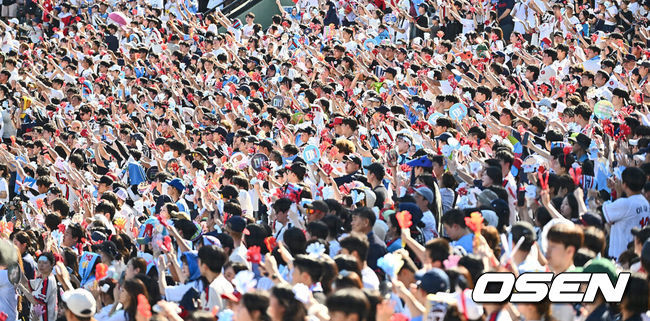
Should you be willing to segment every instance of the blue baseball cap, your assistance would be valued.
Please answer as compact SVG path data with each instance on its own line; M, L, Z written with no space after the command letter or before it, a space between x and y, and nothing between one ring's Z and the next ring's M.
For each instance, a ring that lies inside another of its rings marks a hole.
M227 220L226 225L228 228L235 232L242 233L246 228L246 221L243 217L239 216L233 216Z
M423 187L416 188L415 191L422 196L429 202L427 203L432 203L434 199L434 196L432 191L429 187L425 186L421 186Z
M448 275L441 269L437 268L433 268L426 272L422 272L416 273L416 278L418 287L424 290L429 294L433 294L441 292L448 292L450 287L450 283Z
M412 160L406 163L408 166L413 167L425 167L430 168L428 167L433 167L433 164L431 160L426 156L421 156L421 157L414 160Z
M447 142L448 139L453 137L450 133L446 132L443 133L438 136L434 138L437 140Z
M175 178L167 182L168 185L175 188L181 192L183 192L185 188L185 186L182 181L182 180L178 178Z

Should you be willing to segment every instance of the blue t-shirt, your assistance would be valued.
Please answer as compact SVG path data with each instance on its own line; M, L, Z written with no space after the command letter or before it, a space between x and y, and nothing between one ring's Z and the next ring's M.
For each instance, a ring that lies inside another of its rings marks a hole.
M460 246L465 249L467 253L473 253L473 239L474 235L473 233L469 233L463 236L452 244L454 246Z

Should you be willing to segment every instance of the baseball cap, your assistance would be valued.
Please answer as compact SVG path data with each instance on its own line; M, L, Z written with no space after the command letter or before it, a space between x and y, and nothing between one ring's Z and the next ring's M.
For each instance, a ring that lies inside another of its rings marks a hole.
M362 166L362 161L360 157L356 155L352 154L351 155L347 155L342 158L347 161L351 161L355 163L359 166Z
M603 226L603 222L601 217L593 213L586 213L581 216L577 218L572 219L573 223L585 226L590 226L601 227ZM648 236L650 236L650 229L648 233Z
M312 135L316 133L316 131L313 127L309 126L305 126L307 127L303 127L297 128L296 133L303 133L310 134Z
M632 234L643 243L650 238L650 226L647 226L643 228L636 227L631 229Z
M88 290L82 289L74 289L63 293L62 298L63 302L65 302L67 309L71 312L76 316L86 318L91 317L95 314L96 310L96 302L92 294Z
M615 282L617 281L618 274L617 274L615 265L610 260L603 258L595 258L586 263L582 270L583 273L607 273L610 279L610 281Z
M417 285L429 294L434 294L440 292L448 292L450 285L449 276L441 269L437 268L433 268L425 273L420 272L416 274Z
M118 251L117 247L115 243L111 241L103 241L98 247L98 251L101 251L109 255L114 258L118 256Z
M99 184L103 184L102 183L106 185L112 185L114 181L113 180L112 178L106 175L104 175L97 181Z
M343 122L343 118L341 117L335 117L330 123L329 127L332 127L336 125L341 125Z
M589 137L582 133L578 133L577 135L569 137L569 141L573 142L578 144L585 149L588 149L591 144L591 140Z
M384 221L388 222L390 219L390 215L395 214L396 214L396 211L394 210L388 209L381 212L381 216Z
M641 257L642 261L650 261L650 239L644 242L643 247L641 253Z
M175 188L180 192L184 191L185 187L182 181L178 178L175 178L167 182L168 185Z
M307 169L304 163L300 162L293 162L288 168L290 171L299 176L304 176L306 173Z
M428 203L432 203L434 198L433 192L432 192L430 188L426 186L421 186L423 187L416 188L415 191L426 199L427 199Z
M322 213L328 213L329 211L329 206L324 201L320 200L316 200L312 202L305 205L305 208L309 209L313 209L318 211Z
M430 159L426 156L422 156L414 160L412 160L406 163L408 166L413 167L423 167L428 168L433 167L433 164Z
M484 189L477 197L480 204L481 203L485 205L487 205L491 204L494 200L498 199L498 195L493 191L488 189Z
M363 167L368 170L367 171L372 173L379 177L384 177L385 175L385 170L384 166L380 163L371 163L370 165Z
M487 209L480 211L481 215L482 215L487 226L490 226L497 227L498 223L498 217L495 211Z
M434 138L437 140L438 140L446 142L448 139L453 137L450 133L446 132L443 133L438 136Z
M235 232L241 233L245 231L246 225L246 221L243 217L239 216L234 216L230 218L229 218L226 224L228 228Z
M423 213L421 209L414 203L410 202L403 202L405 203L400 202L398 206L398 212L404 211L408 211L412 216L412 221L413 225L416 225L420 223L423 217Z

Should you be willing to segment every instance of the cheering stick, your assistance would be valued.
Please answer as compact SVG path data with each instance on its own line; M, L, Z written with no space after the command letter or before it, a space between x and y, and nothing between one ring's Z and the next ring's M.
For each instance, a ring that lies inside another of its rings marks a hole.
M473 244L474 249L476 250L479 244L479 237L482 235L480 234L483 224L484 220L480 212L474 212L468 217L464 217L465 225L473 231L474 235Z
M548 182L549 178L549 174L544 168L540 166L538 173L538 176L541 188L544 190L548 190L549 188Z
M409 229L412 225L412 215L407 211L402 211L396 214L396 218L401 229ZM406 240L402 238L402 247L404 248L406 245Z
M521 236L515 245L510 253L506 253L506 256L503 257L501 263L501 265L503 265L514 256L520 247L523 243L525 239L525 237L523 236Z

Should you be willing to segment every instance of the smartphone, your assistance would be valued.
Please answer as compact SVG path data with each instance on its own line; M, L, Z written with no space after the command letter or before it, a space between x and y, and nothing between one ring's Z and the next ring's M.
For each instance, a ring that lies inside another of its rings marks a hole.
M528 140L529 138L530 132L525 132L521 143L524 147L525 146L528 144Z
M517 196L517 206L520 207L524 206L525 205L526 195L526 190L524 186L522 186L518 189Z

